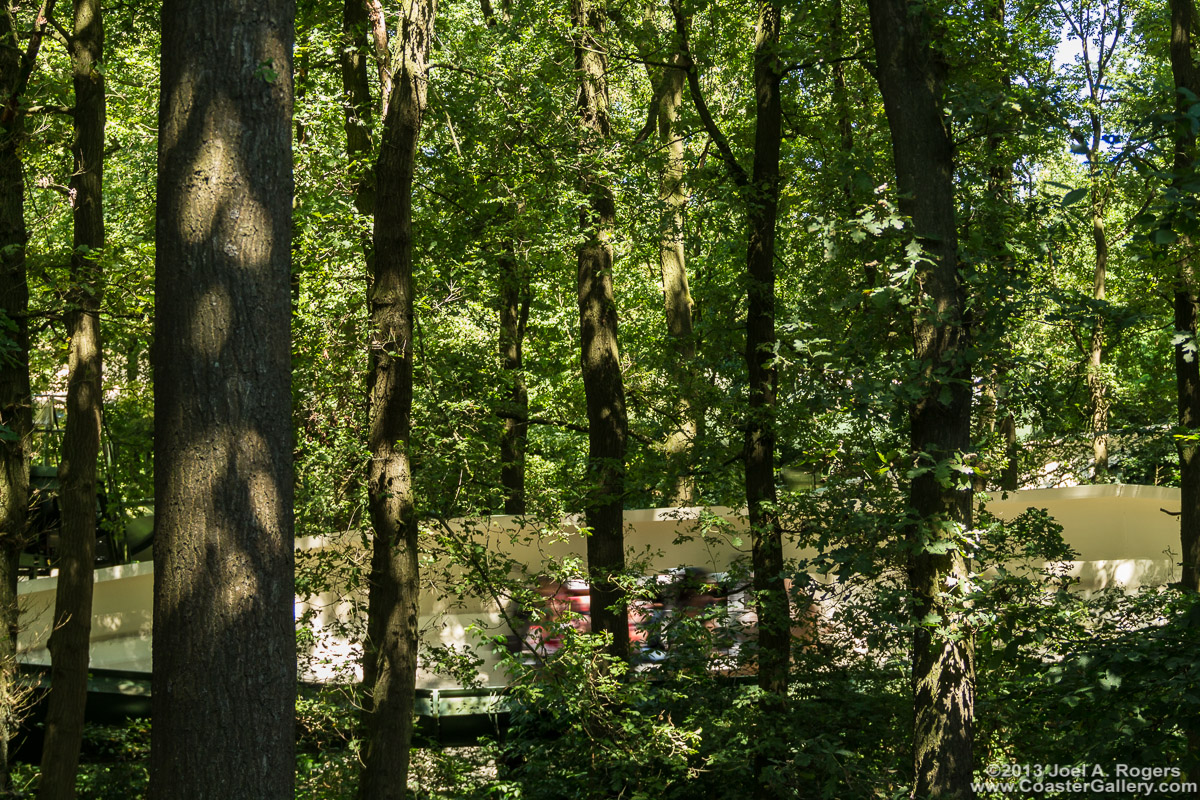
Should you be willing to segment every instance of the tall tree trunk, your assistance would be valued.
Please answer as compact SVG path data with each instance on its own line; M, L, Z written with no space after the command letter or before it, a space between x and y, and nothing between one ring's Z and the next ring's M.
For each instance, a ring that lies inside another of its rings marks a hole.
M1085 73L1092 107L1089 112L1091 136L1087 146L1087 156L1089 167L1089 209L1094 249L1093 298L1099 306L1105 300L1108 253L1107 236L1103 217L1106 205L1106 191L1101 181L1104 158L1100 150L1103 139L1103 120L1100 113L1105 46L1102 38L1100 45L1099 61L1095 71L1089 68ZM1108 450L1109 404L1107 394L1108 382L1103 373L1103 362L1105 339L1104 319L1098 315L1093 322L1088 342L1086 383L1088 389L1093 458L1093 478L1098 481L1106 478L1108 473ZM1115 37L1110 47L1116 49Z
M986 195L990 207L984 209L985 218L982 223L986 254L1002 281L1008 280L1013 268L1013 261L1009 246L1011 235L1008 210L1013 204L1013 162L1005 152L1007 119L1001 117L989 120L989 130L985 145L989 165ZM986 379L978 415L985 433L984 439L997 435L1004 444L1003 464L993 483L1004 491L1016 490L1018 486L1019 455L1017 446L1015 417L1009 399L1002 396L1001 389L1005 384L1012 355L1011 335L1002 321L993 338L999 357L995 369ZM1007 0L991 0L985 10L988 24L993 28L997 50L989 56L998 64L1005 65L1008 40L1006 21ZM1012 76L1005 70L999 76L994 90L1006 98L1011 94ZM978 473L974 489L984 491L987 487L987 473Z
M389 104L393 88L393 67L387 26L381 0L361 0L366 10L381 91L381 112L386 122ZM400 24L405 24L407 17L413 12L407 11Z
M42 800L73 799L86 702L96 529L97 461L100 445L102 404L102 353L99 319L103 282L98 256L104 244L103 199L103 155L106 106L103 72L103 23L99 0L74 0L74 30L70 43L75 94L74 121L74 168L71 180L74 231L67 319L70 340L66 424L58 473L62 516L54 630L47 645L53 661L38 797Z
M1200 435L1200 343L1197 339L1199 308L1195 243L1186 235L1181 239L1174 300L1174 319L1176 335L1175 361L1179 434ZM1179 186L1192 182L1196 176L1197 144L1191 121L1186 113L1193 102L1184 92L1194 98L1200 91L1200 73L1191 33L1198 21L1193 0L1170 0L1171 17L1170 58L1176 91L1176 110L1180 117L1176 127L1174 155L1174 182ZM1182 574L1181 585L1187 592L1200 592L1200 443L1180 436L1177 440L1181 471L1181 503L1180 526ZM1179 720L1186 734L1191 764L1187 778L1195 786L1200 784L1200 726L1194 718Z
M166 0L162 10L162 36L154 358L155 384L155 542L153 722L149 796L155 800L215 798L293 798L295 678L293 530L293 439L291 425L289 265L293 185L291 145L294 4L289 0Z
M501 411L502 427L500 443L501 484L504 496L504 514L518 515L526 513L525 478L525 455L528 430L528 391L523 362L523 346L532 296L529 271L523 268L511 235L504 234L497 256L499 323L498 347L506 398ZM481 0L481 9L486 26L493 31L502 23L507 24L511 21L509 2L503 2L499 16L489 0ZM511 219L522 213L521 202L501 199L510 212L503 218ZM512 143L507 141L503 143L503 150L511 152ZM505 188L505 195L511 198L511 192Z
M1198 301L1194 243L1185 236L1181 242L1174 300L1174 318L1176 334L1175 365L1180 433L1196 435L1200 432L1200 352L1197 341ZM1180 527L1182 555L1182 586L1191 592L1200 591L1200 444L1182 437L1177 439L1181 470L1181 504ZM1170 43L1170 58L1177 92L1176 109L1182 116L1192 103L1179 90L1185 90L1194 95L1200 92L1200 70L1197 66L1191 32L1197 20L1193 0L1171 0L1172 24ZM1186 117L1177 126L1174 159L1175 183L1181 184L1193 179L1196 169L1196 138Z
M779 190L779 162L782 134L782 109L779 91L782 73L777 54L782 22L780 6L768 1L759 3L754 53L756 120L754 161L751 175L747 175L712 117L702 92L689 44L689 21L679 0L672 0L671 6L680 45L681 65L686 71L689 89L698 113L746 205L748 232L747 273L747 363L749 383L749 399L744 446L746 496L752 539L753 583L758 624L758 683L764 691L763 712L768 719L785 707L791 646L789 605L783 573L782 528L777 506L775 475L775 431L777 374L772 360L775 340L774 299L774 259ZM772 795L772 788L765 783L766 750L755 759L756 795Z
M779 190L779 163L782 133L781 74L778 52L782 19L781 6L774 0L759 3L754 52L754 81L756 104L755 148L751 179L745 192L748 224L746 356L749 392L744 448L746 497L752 537L753 582L758 619L758 684L764 690L763 713L768 724L785 711L791 650L791 620L783 570L782 529L777 503L775 460L777 370L774 363L775 329L775 262ZM769 779L769 754L764 751L755 759L756 797L773 797L780 794Z
M1125 8L1118 3L1110 16L1108 8L1099 23L1093 20L1086 6L1072 6L1070 10L1060 3L1063 19L1072 38L1078 41L1089 103L1087 109L1090 137L1076 136L1085 150L1088 166L1088 200L1094 250L1093 299L1098 310L1104 306L1108 253L1108 244L1104 218L1112 178L1104 175L1111 166L1101 149L1104 139L1104 108L1108 107L1110 84L1107 74L1117 48L1127 30ZM1106 479L1108 472L1109 407L1108 380L1102 371L1106 333L1104 316L1100 311L1093 320L1084 351L1092 445L1093 479L1099 481ZM1090 52L1093 47L1097 50L1094 59ZM1094 24L1099 24L1098 33L1093 30Z
M749 400L745 441L745 482L749 519L753 535L752 557L759 618L759 685L770 694L786 697L790 654L790 619L783 575L782 532L778 511L775 476L775 429L777 378L773 349L775 342L775 250L778 209L782 111L779 91L781 76L777 53L781 26L781 7L773 2L759 3L754 56L754 76L756 104L755 150L751 180L747 193L749 238L747 280L748 301L746 359L749 376Z
M436 11L436 0L418 0L405 6L401 19L399 53L376 173L378 200L375 217L373 282L370 297L372 332L368 394L370 464L368 474L369 507L374 531L364 672L370 676L367 737L359 794L362 799L405 798L413 723L418 635L418 522L414 508L410 454L413 355L412 194L418 142L427 93L427 68Z
M909 505L913 521L906 533L910 550L908 570L916 630L913 639L914 737L915 797L971 798L973 765L974 665L973 636L962 616L960 591L969 581L968 565L955 536L971 526L971 485L943 486L935 475L935 464L970 450L971 403L964 288L958 267L953 178L953 149L942 110L945 64L931 46L929 12L913 0L868 0L876 52L879 83L891 132L901 211L909 218L926 255L916 282L920 289L913 317L914 353L921 367L920 396L911 409L911 448L923 473L911 479ZM940 628L953 630L955 637L935 632Z
M364 0L345 0L342 21L342 38L339 49L339 61L344 97L344 127L349 167L354 184L354 204L359 213L370 216L374 210L374 176L370 166L373 149L371 138L373 123L372 100L367 74L366 36L370 22ZM369 242L364 242L364 248L369 251Z
M845 39L844 7L842 0L833 0L830 31L831 49L835 59L831 69L832 101L836 115L841 164L839 166L843 173L841 188L841 213L848 215L853 213L853 153L854 139L848 88L846 78L846 65L844 61ZM869 289L873 288L877 279L876 267L864 267Z
M504 493L504 513L518 515L526 512L525 479L525 450L528 431L528 392L523 363L523 345L532 297L528 271L522 268L511 239L506 238L498 255L500 328L499 333L499 352L507 397L502 415L503 423L500 441L501 483Z
M1103 359L1105 339L1104 320L1098 316L1094 321L1089 340L1087 375L1086 381L1089 392L1089 405L1091 413L1090 426L1092 430L1093 476L1096 480L1105 479L1108 473L1108 451L1109 403L1107 395L1107 381L1103 373ZM1103 216L1104 204L1100 187L1093 181L1090 206L1093 240L1095 249L1093 299L1098 302L1104 301L1106 296L1106 277L1108 254L1107 238ZM1097 134L1093 158L1099 158L1099 134Z
M658 141L667 156L660 177L659 200L663 205L660 218L659 260L665 302L667 331L670 339L679 396L675 411L676 422L665 443L665 453L674 485L667 502L673 506L689 506L696 502L696 486L691 476L693 447L697 435L696 410L692 404L693 363L696 355L692 314L693 305L686 267L684 213L689 193L685 190L684 136L677 125L686 78L686 71L677 66L666 66L657 71L656 109ZM672 60L678 64L678 53Z
M28 293L25 263L25 249L28 237L24 217L24 189L20 145L24 133L20 99L35 61L46 11L23 56L10 3L0 8L0 221L0 322L5 326L0 336L7 340L5 357L0 360L0 425L5 433L0 439L0 793L8 789L9 767L8 743L18 727L16 672L16 640L18 629L17 578L20 556L25 544L29 490L29 437L32 426L29 372Z
M370 22L367 9L369 0L345 0L343 5L342 32L338 58L343 90L344 128L348 160L347 169L353 185L353 204L360 215L373 217L375 208L375 171L372 167L374 148L372 140L373 106L367 68L369 54L368 37ZM364 258L366 284L372 280L374 265L372 234L356 225ZM363 658L363 686L368 695L376 677L373 659ZM361 473L357 468L350 468L348 480L358 483ZM369 724L369 709L364 708L364 722Z
M615 223L615 199L603 165L605 144L610 136L609 107L603 11L590 0L571 0L575 61L579 84L577 109L580 117L580 189L587 202L580 208L580 231L584 240L578 250L578 297L581 325L581 366L587 406L589 439L588 470L590 492L585 513L591 533L586 542L591 588L592 630L612 635L611 653L622 658L628 657L628 614L616 578L625 569L623 515L626 445L628 424L618 346L617 315L612 283L613 255L611 240Z

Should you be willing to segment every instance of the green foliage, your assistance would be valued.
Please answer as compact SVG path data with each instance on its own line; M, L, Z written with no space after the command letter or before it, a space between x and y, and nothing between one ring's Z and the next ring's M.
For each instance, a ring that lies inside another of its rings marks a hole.
M604 641L600 636L576 635L567 629L563 648L534 673L516 676L509 693L516 705L506 758L515 763L508 777L522 786L522 798L573 798L606 797L624 793L641 798L664 797L691 776L690 758L696 751L700 733L681 727L663 707L664 697L646 681L628 680L628 665L604 653Z
M76 782L76 796L82 800L126 800L145 796L149 780L148 763L150 748L150 732L149 719L131 719L119 725L85 725L80 756L81 765ZM29 764L18 764L12 773L12 786L15 797L35 797L38 783L38 772L36 766Z
M1090 603L1063 593L1026 619L1025 637L1011 637L1002 660L991 658L979 704L981 763L1133 764L1150 767L1175 767L1187 772L1196 766L1186 744L1200 712L1200 677L1190 656L1198 642L1195 624L1196 599L1169 589L1127 596L1119 592L1106 592Z

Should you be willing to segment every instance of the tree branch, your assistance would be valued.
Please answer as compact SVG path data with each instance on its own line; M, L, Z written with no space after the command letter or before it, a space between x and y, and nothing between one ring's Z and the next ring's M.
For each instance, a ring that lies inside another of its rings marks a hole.
M788 66L783 70L784 74L796 71L826 65L834 65L847 62L864 60L867 52L866 48L861 48L853 54L833 59L818 59L814 61L806 62L798 62Z
M25 114L45 113L49 113L70 116L74 116L74 111L73 107L60 105L54 105L47 104L31 106L25 109Z
M589 433L589 426L569 422L540 417L528 417L517 413L507 412L501 412L496 415L503 419L514 419L532 425L555 427L579 433ZM627 435L636 441L647 446L651 446L655 443L649 438L630 430Z
M680 53L680 62L679 67L685 70L691 95L697 111L706 130L721 156L731 177L740 190L744 190L749 186L750 180L748 175L738 162L727 140L715 122L704 98L695 63L690 51L690 42L688 34L688 20L681 7L681 0L671 0L671 8L679 41Z
M28 85L44 35L46 27L52 13L55 0L43 0L42 6L39 10L25 53L22 55L17 80L9 97L4 99L4 105L0 112L0 126L8 128L17 117L19 101Z

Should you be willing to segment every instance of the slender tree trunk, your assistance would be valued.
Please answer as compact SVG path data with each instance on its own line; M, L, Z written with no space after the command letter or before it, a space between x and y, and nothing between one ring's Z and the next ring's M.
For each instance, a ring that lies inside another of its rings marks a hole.
M840 60L844 56L845 44L844 9L842 0L833 0L830 35L832 52L837 60L831 68L832 100L836 115L840 154L840 168L843 175L841 186L841 213L848 215L853 214L853 152L854 142L849 93L846 78L846 63ZM874 288L878 278L876 266L863 266L868 289Z
M775 324L775 275L774 271L782 116L779 90L781 77L777 54L781 25L781 7L768 1L759 4L754 56L756 115L754 160L747 205L749 235L747 292L748 296L746 358L749 376L749 400L745 441L745 482L749 519L753 535L752 559L759 620L759 685L771 695L786 696L790 655L790 617L783 575L782 532L777 506L775 474L775 431L777 372L774 364Z
M343 10L342 38L339 49L339 61L344 97L344 126L350 171L354 182L354 204L359 213L370 216L374 210L374 176L369 164L373 153L371 137L373 122L372 102L367 73L366 35L370 22L364 0L345 0ZM369 250L369 241L363 246Z
M1001 420L1000 431L1004 441L1006 454L1005 463L999 482L1000 488L1005 491L1016 491L1019 487L1019 450L1015 417L1010 409Z
M781 7L771 2L759 3L754 53L756 116L754 161L751 175L747 175L712 117L702 92L689 44L689 21L679 0L672 0L671 6L680 45L680 63L686 72L689 90L702 121L746 204L748 231L747 276L747 362L749 385L749 399L744 447L746 496L752 539L753 583L758 624L758 683L764 691L763 714L767 722L786 708L791 642L789 605L783 573L782 534L775 484L775 430L777 373L772 359L775 339L774 284L775 241L779 192L779 161L782 135L781 70L777 54L782 22ZM774 795L776 788L766 783L768 754L765 747L755 759L756 796ZM772 733L763 738L764 745L776 738Z
M368 0L345 0L343 5L342 34L339 50L339 62L344 98L344 128L348 160L347 169L354 187L353 204L360 215L373 217L375 206L375 172L372 166L374 147L372 140L373 106L367 70L369 21L367 8ZM373 280L374 254L371 234L356 226L364 256L366 284ZM374 659L363 658L363 686L368 695L375 680ZM350 468L348 480L358 485L361 473L357 468ZM370 708L364 708L364 723L369 724Z
M876 48L879 83L891 132L901 211L911 218L914 231L927 256L916 282L921 288L913 319L914 353L921 366L920 398L911 408L911 446L923 473L911 479L909 503L912 522L907 533L910 550L908 570L916 630L913 643L915 797L972 798L974 667L973 636L962 616L958 591L946 587L964 587L969 580L968 567L954 535L971 527L971 485L945 486L935 477L935 464L964 454L970 449L971 385L965 319L965 290L958 268L953 178L953 150L943 112L944 63L931 48L929 11L912 0L869 0L871 26ZM955 637L936 632L935 627L953 629Z
M528 393L523 364L523 345L532 296L528 272L522 268L511 239L505 239L498 254L500 327L499 334L499 352L506 390L507 400L502 414L503 424L500 441L501 483L504 493L504 514L524 514L526 510L525 481L525 449L528 430Z
M1111 178L1106 178L1107 160L1101 150L1104 137L1104 109L1107 105L1107 93L1110 88L1106 70L1114 63L1113 55L1127 29L1123 7L1118 4L1112 18L1106 8L1104 18L1111 24L1107 34L1102 30L1098 38L1091 38L1090 27L1093 23L1085 6L1079 6L1070 11L1060 4L1069 33L1080 43L1084 77L1089 99L1088 117L1091 138L1080 140L1085 147L1089 170L1088 200L1094 250L1093 300L1098 309L1104 305L1108 254L1108 244L1104 218ZM1104 481L1108 474L1108 441L1109 415L1108 380L1103 371L1103 363L1106 331L1103 314L1099 312L1092 322L1084 352L1092 444L1093 480ZM1096 47L1098 51L1093 59L1089 47Z
M1013 201L1013 165L1011 157L1006 154L1006 120L1002 117L989 121L989 130L985 145L989 165L986 195L991 208L985 206L982 226L986 254L1003 281L1013 271L1013 260L1008 245L1011 234L1008 211ZM980 438L986 440L998 435L1004 446L1003 464L993 484L1005 491L1016 490L1018 485L1018 458L1015 417L1008 399L1002 396L1001 391L1006 382L1012 352L1011 335L1002 321L992 340L999 355L995 369L987 376L978 417L986 434ZM988 55L998 64L1006 64L1007 37L1006 12L1007 0L992 0L986 7L987 22L994 32L994 39L998 44L996 51ZM999 76L994 90L1006 97L1011 93L1012 84L1011 75L1005 70ZM975 485L977 491L987 490L987 473L978 473Z
M774 363L775 329L775 279L776 231L779 196L779 161L782 135L781 72L778 55L782 18L781 5L772 0L759 3L754 52L754 80L756 104L755 148L751 179L746 191L748 226L746 356L749 392L744 449L746 498L752 537L753 582L758 620L758 683L764 692L762 707L765 721L770 724L786 710L791 649L791 619L783 571L782 528L777 503L775 464L777 370ZM779 796L778 788L768 779L770 754L763 750L755 760L756 798Z
M1103 373L1103 360L1105 340L1104 320L1098 317L1094 321L1089 340L1087 382L1091 419L1094 478L1101 481L1108 475L1108 448L1109 404L1107 394L1107 382ZM1093 300L1105 301L1108 252L1107 239L1103 215L1103 202L1100 188L1093 182L1090 207L1092 226L1092 236L1095 248ZM1093 156L1099 157L1098 142Z
M363 800L406 797L410 745L412 735L418 635L418 522L414 508L410 454L413 355L412 196L418 141L427 95L427 68L436 11L436 0L416 0L404 7L399 36L400 49L376 173L378 197L375 216L373 280L370 297L372 333L370 348L371 371L368 380L370 461L367 490L374 533L370 579L365 673L370 676L367 737L359 794Z
M381 90L381 112L386 122L388 109L393 87L393 67L387 26L382 4L380 0L361 0L366 11ZM402 24L411 12L406 11Z
M667 156L660 178L659 199L663 205L660 218L659 260L665 302L667 331L670 338L679 395L675 413L676 423L665 444L665 453L674 482L668 501L671 506L689 506L696 502L696 487L692 476L692 453L697 434L696 411L692 404L693 363L696 355L692 314L693 305L686 268L684 213L689 198L685 186L684 137L677 124L687 73L676 65L658 70L656 100L658 143Z
M1200 351L1197 340L1198 302L1194 243L1184 236L1180 244L1174 303L1174 316L1176 336L1175 355L1179 433L1200 435ZM1200 591L1200 444L1182 437L1177 439L1181 470L1181 507L1180 526L1182 557L1182 586L1191 592ZM1191 34L1197 20L1193 0L1171 0L1172 24L1170 44L1170 58L1177 91L1200 92L1200 75ZM1196 139L1188 122L1183 120L1177 127L1174 158L1175 182L1184 184L1195 176ZM1191 103L1182 93L1177 93L1176 110L1183 115Z
M617 336L617 313L612 285L613 253L611 239L615 222L615 199L602 163L610 131L606 57L603 34L604 12L590 0L571 0L575 61L579 81L578 108L580 119L581 192L587 199L580 211L580 230L584 240L578 251L578 297L581 325L581 366L587 406L589 440L588 471L590 490L585 516L591 532L586 544L591 586L592 630L612 635L611 653L622 658L628 657L628 614L616 578L624 569L623 510L626 445L628 426Z
M73 799L86 702L96 529L97 465L100 443L102 404L101 386L102 358L99 318L103 281L98 257L104 244L103 199L103 154L106 107L103 73L103 25L99 0L74 0L74 31L70 43L75 92L74 123L74 168L72 176L74 235L67 323L70 336L66 425L58 474L62 515L54 628L48 646L52 659L51 682L38 797L42 800Z
M17 578L20 556L25 544L29 490L28 438L32 427L29 373L28 294L25 263L27 236L24 214L23 168L19 150L24 132L20 104L23 89L21 76L31 71L41 38L38 33L23 57L10 4L5 2L0 10L0 104L0 320L5 326L0 336L8 340L5 358L0 359L0 422L5 434L0 440L0 793L8 789L9 767L8 743L19 723L18 692L15 682L18 615Z
M511 21L511 0L502 0L500 13L498 16L496 11L490 0L480 0L481 10L484 17L485 23L489 28L493 27L499 22L507 23Z
M293 185L291 148L294 5L288 0L166 0L163 10L157 222L155 370L155 543L153 721L149 796L155 800L294 798L294 721L296 676L293 535L293 439L291 427L289 263Z
M532 297L529 270L523 268L511 235L506 234L502 239L497 256L498 278L498 301L500 322L498 346L506 397L501 411L502 427L500 442L501 485L504 493L504 514L518 515L526 513L525 478L525 452L528 429L528 391L523 362L523 346ZM489 0L481 0L481 10L486 26L492 30L511 21L510 7L504 2L499 16ZM501 199L509 210L506 219L516 218L522 211L520 202ZM511 142L503 142L503 149L511 153Z

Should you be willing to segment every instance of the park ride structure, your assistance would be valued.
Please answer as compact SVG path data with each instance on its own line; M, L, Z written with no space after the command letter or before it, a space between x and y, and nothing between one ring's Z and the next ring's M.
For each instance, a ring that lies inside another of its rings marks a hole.
M988 500L987 510L1002 520L1011 520L1028 508L1046 509L1063 527L1064 540L1080 557L1060 567L1076 580L1075 590L1089 593L1118 586L1128 591L1177 581L1179 489L1114 484L1017 491ZM472 687L464 687L458 678L438 672L423 660L418 673L418 707L426 733L448 744L495 726L507 678L496 640L520 635L510 627L513 616L501 597L461 591L466 576L453 570L428 570L437 578L424 580L421 601L422 644L426 648L451 648L475 654L479 661ZM137 528L128 538L145 543L128 562L100 567L95 572L91 650L92 689L95 707L137 712L148 706L152 632L153 578L151 518L143 515L129 522ZM727 508L668 508L625 511L625 535L628 552L651 575L670 576L685 565L718 577L749 555L750 541L745 516ZM366 586L333 581L320 591L296 598L295 615L302 632L297 665L303 682L319 684L360 678L358 638L365 618ZM506 558L534 576L547 562L582 561L586 546L581 518L568 517L555 526L537 525L524 517L498 516L436 522L448 539L470 543L477 558ZM21 580L19 588L22 609L18 656L25 674L35 683L46 682L50 662L47 650L57 579L53 574ZM332 574L361 574L367 556L360 538L348 535L297 539L298 569L323 558ZM726 598L730 615L750 614L747 599L735 592ZM811 555L793 545L784 555L794 559Z

